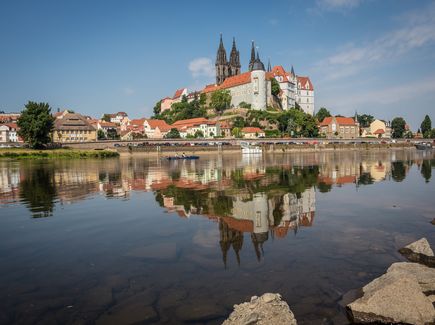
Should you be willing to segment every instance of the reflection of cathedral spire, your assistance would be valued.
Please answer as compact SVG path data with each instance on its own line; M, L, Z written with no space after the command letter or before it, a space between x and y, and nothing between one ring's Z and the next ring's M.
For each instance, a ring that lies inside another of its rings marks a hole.
M220 243L222 254L223 261L225 269L227 268L227 255L230 248L232 246L235 252L238 265L240 266L240 252L242 248L243 244L243 233L239 231L231 229L224 221L220 220L219 221Z
M255 251L257 258L258 262L259 260L260 262L262 254L264 257L263 244L264 242L268 240L268 232L264 232L266 233L251 233L251 239L253 243Z

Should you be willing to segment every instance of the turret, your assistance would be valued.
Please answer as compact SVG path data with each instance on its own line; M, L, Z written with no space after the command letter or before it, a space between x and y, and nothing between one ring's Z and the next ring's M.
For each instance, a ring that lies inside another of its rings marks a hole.
M266 109L267 105L267 98L268 88L266 78L266 74L264 66L260 59L258 51L257 55L252 65L251 79L253 90L252 94L253 98L252 103L252 109Z
M251 56L249 66L249 71L252 71L253 69L253 65L256 59L255 52L255 46L254 41L252 41L251 50Z

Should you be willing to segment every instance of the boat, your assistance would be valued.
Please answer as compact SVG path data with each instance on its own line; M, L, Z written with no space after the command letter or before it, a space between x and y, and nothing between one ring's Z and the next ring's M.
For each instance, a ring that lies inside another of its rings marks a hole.
M432 144L430 143L416 143L415 146L417 149L418 150L432 150Z
M173 156L165 157L166 160L196 160L200 158L199 156L191 155L189 156Z
M259 146L251 144L247 142L241 142L242 154L261 154L262 152L262 148Z

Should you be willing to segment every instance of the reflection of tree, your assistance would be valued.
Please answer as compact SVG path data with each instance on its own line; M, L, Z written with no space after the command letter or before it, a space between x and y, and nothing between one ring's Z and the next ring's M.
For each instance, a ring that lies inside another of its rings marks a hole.
M331 191L332 187L332 185L328 184L327 184L324 182L319 182L317 185L317 190L318 188L319 192L323 193L327 193L327 192Z
M358 179L357 184L360 185L369 185L374 183L374 179L373 178L369 172L364 172L366 173L361 173Z
M48 166L41 165L34 168L29 168L26 173L25 179L20 184L20 196L28 205L29 209L32 213L34 218L45 217L51 216L54 206L54 200L56 196L56 192L53 169Z
M421 167L421 174L427 183L428 183L431 177L431 161L429 160L424 160Z
M395 161L397 162L392 162L391 171L392 177L394 181L399 182L403 181L405 179L406 175L406 168L403 162L401 161Z

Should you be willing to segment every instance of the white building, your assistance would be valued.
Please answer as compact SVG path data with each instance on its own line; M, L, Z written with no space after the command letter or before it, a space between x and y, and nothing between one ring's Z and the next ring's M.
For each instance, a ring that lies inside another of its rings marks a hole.
M292 66L291 72L286 72L282 66L276 66L272 68L271 72L274 78L278 81L281 91L279 95L281 102L282 109L285 110L295 107L296 89L296 77Z
M127 113L123 112L118 112L114 114L110 114L110 122L113 123L120 125L124 118L128 117Z
M315 114L314 113L314 88L309 77L297 76L297 86L296 101L299 105L303 111L311 115Z
M194 136L196 132L200 131L205 138L212 138L221 134L220 128L219 124L213 121L208 120L205 118L191 118L193 119L181 120L175 122L170 126L178 129L182 137L186 137L188 135Z
M18 131L18 127L16 123L8 123L4 124L0 124L0 142L20 142L17 131Z

